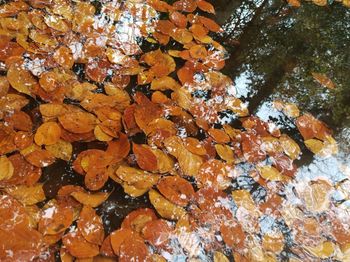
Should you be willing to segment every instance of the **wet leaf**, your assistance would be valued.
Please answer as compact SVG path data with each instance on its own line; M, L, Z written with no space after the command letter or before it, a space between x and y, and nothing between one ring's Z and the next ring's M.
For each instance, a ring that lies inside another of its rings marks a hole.
M143 238L154 246L157 247L165 246L170 242L170 238L172 234L173 230L173 228L170 224L170 223L165 220L161 219L157 219L151 221L146 224L142 230L142 236Z
M307 251L308 251L316 257L319 258L325 259L331 256L335 251L335 246L332 242L328 241L325 241L319 245L312 247L313 246L305 247Z
M59 125L55 122L46 122L39 127L34 137L34 141L35 141L37 145L41 146L42 145L51 145L55 144L59 141L61 134L61 129Z
M213 258L214 262L229 262L229 260L223 253L216 251L214 252L214 256Z
M27 154L25 154L25 159L34 166L42 168L42 167L46 167L50 165L55 162L56 159L52 153L46 150L40 149L34 149L33 151Z
M147 223L153 220L157 220L157 217L153 210L148 208L141 208L133 211L128 214L124 219L122 223L121 228L131 229L132 230L136 232L141 233L142 230Z
M136 157L136 160L140 168L147 171L156 171L157 169L157 158L155 154L154 154L149 146L145 145L143 145L133 144L133 151Z
M39 221L38 226L38 230L45 235L55 235L63 232L72 224L73 220L73 210L71 207L67 206L62 203L52 202L48 202L44 207L41 212Z
M215 10L213 5L208 2L203 0L198 0L200 1L197 1L198 8L202 10L203 11L210 13L215 14Z
M168 200L177 205L182 206L186 206L193 197L195 192L190 182L180 177L176 176L167 176L169 177L165 177L158 182L157 187L161 194L167 198Z
M265 179L271 181L283 181L284 179L282 175L277 169L272 166L258 166L257 168L261 176Z
M93 208L92 208L88 206L84 206L81 211L80 214L77 224L78 229L81 233L87 242L88 241L89 243L101 245L104 239L104 230L102 220L96 213Z
M119 260L120 262L137 261L145 261L149 254L149 250L148 250L147 246L141 238L136 237L134 238L127 238L120 246L120 253Z
M161 176L157 175L144 171L134 168L126 166L120 166L116 171L116 175L123 181L127 183L128 185L133 186L139 189L149 190L152 186L156 184L160 177Z
M63 160L68 161L70 160L72 156L73 150L72 144L63 140L59 139L55 144L51 145L47 145L46 144L45 149L51 153L54 157L59 158Z
M45 196L43 188L43 184L37 184L33 186L26 186L24 185L6 188L5 191L7 193L25 205L33 205L45 200L46 196Z
M111 233L110 236L111 245L115 254L119 256L120 254L120 248L122 244L126 239L130 238L134 238L136 237L136 233L130 229L126 228L121 228Z
M287 0L288 4L289 4L294 7L300 7L301 5L300 0Z
M167 200L163 197L156 191L154 190L150 190L149 193L149 198L152 204L158 213L164 218L172 220L177 220L184 216L186 212L183 208L174 204Z
M282 251L284 247L284 237L282 233L281 232L277 232L279 233L265 234L262 241L262 245L265 250L270 251L277 254L281 252L283 252Z
M29 227L29 219L22 205L13 198L7 195L0 195L0 215L1 219L0 226L0 259L6 261L16 260L20 261L24 260L29 261L34 259L44 252L46 248L41 234L37 231Z
M329 79L326 75L321 73L317 73L313 72L312 75L315 80L320 84L325 87L330 89L334 89L335 87L335 86L331 79Z
M13 176L14 172L14 168L11 161L5 156L1 156L0 159L0 180L9 179Z
M67 234L62 237L62 241L64 246L72 256L79 258L86 258L93 257L99 254L99 249L98 245L97 245L87 242L79 231L75 231L77 232L71 232Z
M96 118L94 115L84 112L75 112L73 113L67 113L63 115L58 117L58 119L60 123L67 131L80 134L82 133L86 133L93 130L96 124Z
M110 193L106 192L88 193L89 192L79 191L75 191L71 193L71 196L75 198L76 200L84 205L94 207L96 207L100 205L109 197Z
M230 184L232 179L230 173L232 170L231 166L220 161L221 160L211 159L201 165L200 169L198 173L195 177L196 180L199 187L212 187L216 189L222 190L227 188Z
M11 86L19 92L22 93L29 95L33 95L32 94L34 88L37 84L37 82L33 75L28 71L23 68L21 64L12 64L9 68L7 72L7 78Z
M304 188L301 188L297 189L297 190L307 209L312 212L321 212L326 210L329 208L330 202L329 195L331 191L332 187L327 181L323 180L319 179L321 180L312 181L307 184Z

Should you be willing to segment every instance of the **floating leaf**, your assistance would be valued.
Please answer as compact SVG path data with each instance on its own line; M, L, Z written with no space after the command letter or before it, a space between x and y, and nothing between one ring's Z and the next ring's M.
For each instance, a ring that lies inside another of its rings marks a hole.
M303 201L307 209L312 212L321 212L327 210L329 207L330 202L329 195L331 191L332 187L327 181L319 179L319 180L309 182L304 188L300 188L298 191L300 195L300 197Z
M230 166L229 165L225 163L215 159L212 159L202 164L197 175L195 177L199 187L212 187L216 189L222 190L227 188L230 184L231 182L230 171L232 170Z
M37 82L33 75L28 71L23 68L21 64L12 64L9 68L7 72L7 78L11 86L19 92L22 93L29 95L33 95L32 94L34 88L37 84Z
M334 89L335 87L335 86L331 79L329 79L326 75L321 73L317 73L313 72L312 75L315 80L323 86L330 89Z
M72 113L67 113L63 115L58 117L60 123L64 128L70 132L75 133L81 134L82 133L86 133L93 130L96 124L96 119L94 115L84 112L76 112Z
M61 134L61 129L59 125L55 122L46 122L39 127L34 137L34 141L35 141L37 145L41 146L42 145L51 145L55 144L59 141Z
M335 244L329 241L326 241L314 247L310 246L305 247L305 249L316 257L321 259L325 259L331 256L335 251Z
M73 220L73 210L71 207L67 206L62 203L58 203L53 201L46 204L41 212L39 221L38 226L38 230L45 235L55 235L63 232L72 224Z
M203 11L210 13L215 14L215 10L213 6L213 5L208 2L203 0L198 0L200 1L197 1L198 8L202 10Z
M154 154L149 146L145 145L143 145L133 144L133 151L136 157L136 160L140 168L147 171L153 171L157 170L157 158L155 154Z
M272 166L258 166L257 169L258 169L261 176L265 179L271 181L283 181L284 179L280 172L275 168Z
M91 207L87 206L84 206L81 211L80 214L77 224L78 229L81 233L87 242L88 241L89 243L101 245L104 239L104 229L103 225L102 220Z
M301 5L300 0L287 0L288 4L294 7L300 7Z
M98 245L87 242L79 231L75 232L71 232L63 236L62 239L64 246L72 256L79 258L88 258L93 257L99 254L99 249Z
M10 195L18 200L25 205L33 205L40 202L45 200L45 194L43 188L43 184L37 184L33 186L26 186L24 185L6 188L5 191L6 192Z
M191 184L186 180L180 177L176 176L171 176L161 179L157 185L158 190L162 193L163 197L164 196L173 203L180 206L186 206L193 197L195 192Z
M164 218L173 220L177 220L184 216L186 212L183 208L174 204L167 200L163 197L156 191L154 190L150 190L149 193L149 198L152 204L159 214Z
M170 237L172 236L173 228L170 224L170 223L165 220L161 219L157 219L151 221L146 224L142 230L142 237L147 241L153 245L153 246L158 247L166 246L170 241Z
M153 220L157 220L157 217L153 210L148 208L139 208L129 213L124 219L122 223L121 228L123 228L130 229L136 232L141 233L142 230L147 223Z
M84 205L94 207L96 207L100 205L109 197L110 193L106 192L90 193L89 193L82 191L75 191L71 193L71 196L75 198L76 200Z
M45 149L51 153L54 157L59 158L63 160L68 161L70 160L72 156L73 148L72 144L63 140L59 139L55 144L51 145L47 145L46 144Z
M223 253L216 251L214 252L214 256L213 258L214 262L229 262L229 260Z
M1 156L0 159L0 180L9 179L13 176L14 172L14 168L11 161L5 156Z

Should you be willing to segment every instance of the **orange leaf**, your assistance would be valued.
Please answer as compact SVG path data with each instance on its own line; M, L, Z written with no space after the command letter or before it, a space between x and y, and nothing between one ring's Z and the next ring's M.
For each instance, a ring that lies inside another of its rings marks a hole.
M328 78L325 74L312 72L312 75L315 80L323 86L330 89L334 89L335 87L335 86L331 79Z
M215 14L215 10L214 6L210 3L206 1L202 0L198 0L200 1L197 1L198 8L202 10L203 11L210 13Z
M301 5L300 0L287 0L288 4L294 7L300 7Z
M133 143L133 151L136 157L136 160L140 168L147 171L156 171L158 166L157 163L157 158L155 154L152 151L149 146L145 145L141 145Z
M62 241L65 247L72 256L79 258L86 258L93 257L99 254L99 246L95 244L89 243L83 236L80 231L75 231L77 232L71 232L62 237Z
M121 228L130 229L136 232L140 233L146 223L147 223L158 218L157 217L155 213L152 209L146 208L139 208L129 213L124 219L121 225Z
M142 231L142 237L151 244L156 247L160 247L164 246L168 243L169 243L171 235L173 231L173 227L168 224L170 223L163 219L158 219L150 221L146 224Z
M169 176L162 179L161 179L157 185L158 190L164 195L167 199L175 204L182 206L186 206L193 197L195 192L190 182L178 176Z
M101 245L103 241L104 237L104 229L103 225L102 220L96 213L94 209L88 206L84 206L81 211L79 219L77 223L78 230L79 230L85 239L87 241L93 244L96 244Z

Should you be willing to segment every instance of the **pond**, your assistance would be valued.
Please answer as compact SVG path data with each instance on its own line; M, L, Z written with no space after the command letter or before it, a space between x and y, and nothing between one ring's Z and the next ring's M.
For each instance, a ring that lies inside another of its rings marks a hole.
M321 1L302 1L300 7L293 7L285 0L212 0L212 5L202 0L161 1L157 0L93 1L31 1L19 2L14 11L5 5L16 1L0 1L0 69L1 73L0 128L0 221L0 251L0 259L41 259L61 261L117 261L196 261L350 261L350 9L338 1L328 1L327 6L317 6ZM204 17L216 20L223 30L219 29ZM18 213L24 220L16 222ZM11 97L17 104L9 103Z

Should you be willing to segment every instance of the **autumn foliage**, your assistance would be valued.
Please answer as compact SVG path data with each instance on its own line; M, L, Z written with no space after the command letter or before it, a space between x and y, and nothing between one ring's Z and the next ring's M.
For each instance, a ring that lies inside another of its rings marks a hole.
M177 256L200 260L229 261L234 257L235 261L275 261L285 249L291 248L290 242L303 243L296 255L302 258L305 252L314 259L331 257L338 249L349 250L350 234L337 216L329 211L331 204L328 193L334 186L331 182L318 179L308 182L308 190L297 189L300 202L294 207L279 190L295 179L298 169L295 162L301 154L300 142L283 133L274 122L265 122L249 113L247 105L236 96L232 80L219 71L224 68L227 51L214 37L223 30L212 18L215 13L214 5L205 0L180 0L170 4L161 0L110 2L102 2L98 10L91 2L62 0L53 1L19 0L0 5L0 58L1 64L0 95L0 261L52 261L58 252L62 261L121 261L174 261ZM301 114L295 104L275 101L274 106L296 125L307 148L322 158L337 153L337 146L331 131L324 123L307 113ZM105 232L103 217L95 210L115 192L104 190L109 182L133 199L147 194L150 204L149 208L138 208L127 215L119 227L112 232ZM54 198L47 198L43 186L42 173L58 159L67 162L74 175L84 178L81 185L67 185L60 187ZM293 241L284 229L262 230L260 222L267 217L280 222L295 233ZM319 212L325 212L337 225L326 238L321 236ZM239 119L240 127L234 127L221 121L221 115L225 111ZM332 88L331 82L319 75L313 75L317 81ZM251 184L234 186L243 176L249 177ZM264 197L259 199L253 195L253 188L264 191ZM75 145L81 142L92 146L77 152ZM318 239L311 243L304 242L305 234ZM136 142L133 137L143 135L144 143ZM104 147L93 148L97 141Z

